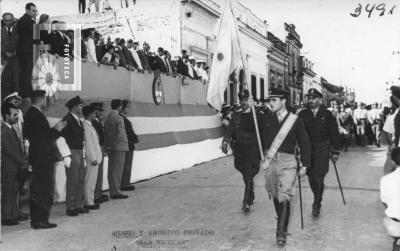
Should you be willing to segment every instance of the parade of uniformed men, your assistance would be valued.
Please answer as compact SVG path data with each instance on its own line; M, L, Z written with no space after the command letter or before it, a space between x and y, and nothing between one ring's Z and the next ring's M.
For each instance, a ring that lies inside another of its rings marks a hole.
M178 250L263 251L268 250L319 251L400 251L400 60L399 5L394 1L383 2L318 0L70 0L0 0L1 20L0 101L1 119L1 221L0 250L86 250Z
M336 118L332 114L331 112L322 107L322 94L315 89L310 89L307 95L309 107L298 114L303 120L311 142L311 164L307 172L310 187L314 195L314 201L312 207L312 212L313 216L318 217L320 213L323 194L325 186L324 181L325 177L329 170L329 163L331 159L334 163L338 160L340 147L338 125Z

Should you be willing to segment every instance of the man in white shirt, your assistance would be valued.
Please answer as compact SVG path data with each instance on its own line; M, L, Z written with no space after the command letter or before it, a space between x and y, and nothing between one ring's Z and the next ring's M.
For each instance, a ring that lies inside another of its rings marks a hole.
M393 250L400 251L400 148L394 148L391 155L392 159L396 165L396 169L392 172L382 177L380 183L381 200L385 207L386 207L385 214L386 215L383 221L385 228L390 236L394 237Z
M357 126L357 133L359 145L364 146L365 146L366 140L365 130L366 126L367 118L367 112L365 108L365 104L363 103L361 103L360 107L356 108L354 112L354 119Z
M368 120L371 125L372 130L374 135L375 145L378 147L380 147L380 128L382 121L382 112L380 108L379 110L379 106L378 103L375 103L373 108L367 113Z
M85 41L87 48L87 62L98 63L96 53L96 49L95 44L93 39L94 37L95 30L93 28L90 32L90 34L88 37L86 43Z

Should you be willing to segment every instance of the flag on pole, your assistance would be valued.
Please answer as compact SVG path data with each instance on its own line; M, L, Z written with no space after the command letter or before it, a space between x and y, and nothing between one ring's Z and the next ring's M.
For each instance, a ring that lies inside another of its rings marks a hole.
M239 67L243 65L241 57L241 53L237 25L232 8L231 0L226 0L225 6L220 19L220 23L217 38L217 44L214 51L214 56L213 58L209 85L207 93L207 102L220 112L224 99L224 94L229 80L229 76L234 70L239 69Z

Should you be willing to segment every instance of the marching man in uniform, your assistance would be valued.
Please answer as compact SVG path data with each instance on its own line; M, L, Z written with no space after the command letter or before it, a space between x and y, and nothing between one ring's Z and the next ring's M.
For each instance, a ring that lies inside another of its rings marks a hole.
M241 105L241 110L233 113L231 120L226 130L222 143L222 150L226 155L228 152L228 144L234 145L234 166L243 176L245 187L244 197L242 210L246 213L250 211L250 205L252 205L255 197L254 194L254 184L253 179L259 171L260 167L260 152L256 134L256 130L254 120L248 100L249 96L249 90L244 89L238 94Z
M262 167L266 170L265 175L267 192L272 196L276 212L278 219L276 236L278 245L285 245L287 240L287 231L290 213L290 202L294 195L297 172L301 176L305 176L307 168L310 166L311 148L310 140L302 120L296 115L287 111L286 104L288 97L288 93L279 89L272 89L269 98L272 112L264 114L261 119L260 126L261 139L265 158L261 163ZM302 167L297 171L298 164L295 156L296 152L296 148L300 148L301 159Z
M303 120L311 141L312 148L311 161L311 165L307 173L311 189L314 195L314 200L312 212L314 217L319 217L324 187L324 179L329 169L329 161L332 156L332 161L336 162L339 156L340 142L338 126L337 121L330 111L321 106L323 96L320 92L313 88L309 90L307 95L309 100L309 108L306 109L299 113L299 115ZM333 150L330 149L332 145Z

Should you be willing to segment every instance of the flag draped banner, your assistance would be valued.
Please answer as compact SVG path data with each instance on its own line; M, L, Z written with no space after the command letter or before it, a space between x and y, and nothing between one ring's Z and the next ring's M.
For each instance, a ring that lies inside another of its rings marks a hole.
M217 44L214 51L214 56L212 61L212 65L209 85L207 93L207 102L220 112L224 99L224 95L229 79L229 75L235 70L239 69L239 67L243 65L241 57L241 53L237 26L235 17L234 16L232 8L231 0L226 0L225 6L221 16L217 38Z

